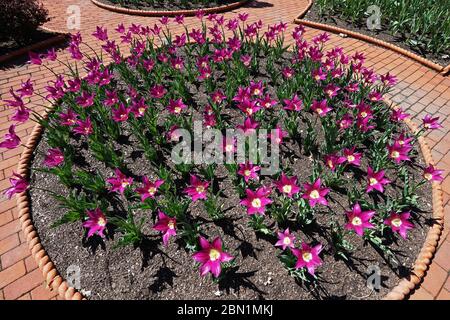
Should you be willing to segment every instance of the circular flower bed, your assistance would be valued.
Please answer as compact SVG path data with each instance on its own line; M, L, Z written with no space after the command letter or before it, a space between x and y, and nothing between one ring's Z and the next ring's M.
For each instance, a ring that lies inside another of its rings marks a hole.
M197 15L202 13L216 13L233 10L251 0L219 0L211 1L203 0L191 1L177 0L173 1L159 0L92 0L93 3L100 7L122 13L129 14L157 16Z
M323 49L329 35L322 34L307 42L303 37L305 30L300 25L285 39L286 24L280 23L264 28L262 22L248 23L246 14L227 20L218 15L200 16L201 26L177 35L170 34L169 25L183 21L166 19L153 27L119 25L116 30L122 41L130 44L130 54L125 58L105 29L99 27L93 36L102 42L102 55L95 54L83 42L80 34L73 35L69 50L74 60L84 60L85 76L81 77L79 68L71 67L69 75L59 75L46 87L54 108L44 118L33 112L33 117L45 130L35 150L30 179L17 174L11 178L12 186L6 192L9 197L28 189L34 225L49 256L64 277L67 270L79 270L81 288L86 297L94 299L121 298L166 299L178 298L303 299L340 298L357 299L382 297L409 273L431 223L432 199L428 182L441 180L440 171L425 162L418 151L417 138L426 131L439 128L438 119L426 115L421 129L413 135L402 122L409 115L400 109L391 109L382 99L397 80L390 74L378 75L364 65L364 54L346 55L341 48ZM30 79L6 102L15 109L14 122L26 122L32 114L23 101L34 93ZM20 143L13 124L0 147L15 149ZM58 59L53 51L44 56L31 53L31 62L45 66L43 59ZM102 60L102 56L113 60L107 66Z

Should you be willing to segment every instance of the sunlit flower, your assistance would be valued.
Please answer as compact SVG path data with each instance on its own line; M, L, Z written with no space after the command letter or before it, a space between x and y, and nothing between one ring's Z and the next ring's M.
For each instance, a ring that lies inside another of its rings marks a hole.
M359 236L363 236L365 229L372 228L375 226L370 223L370 219L375 215L375 211L362 211L359 203L356 203L350 212L346 212L348 222L345 226L346 229L355 231Z
M166 214L159 210L158 215L158 220L156 224L154 225L153 229L154 229L163 233L163 244L166 245L168 244L170 237L175 236L177 235L176 228L176 222L177 222L176 218L167 216Z
M0 148L13 149L17 147L18 147L21 142L21 140L17 134L16 135L15 128L16 126L17 125L13 124L9 126L8 133L7 132L4 136L4 140L0 143Z
M393 145L389 145L387 146L389 158L390 158L395 161L394 162L398 164L402 161L410 161L408 154L412 148L411 146L403 144L401 144L397 141L395 141Z
M321 185L321 180L319 177L313 184L305 183L303 186L305 190L304 195L303 193L302 198L309 200L309 204L312 208L313 207L318 203L327 206L328 202L325 197L330 191L330 189L328 188L322 188Z
M246 189L247 198L240 201L240 204L247 207L247 214L250 215L257 214L264 215L265 207L273 201L267 197L271 192L270 188L261 187L255 191L250 189Z
M98 208L94 210L87 210L86 212L88 216L88 221L87 219L82 225L89 230L88 231L87 237L89 238L95 234L96 234L103 238L105 237L104 232L106 228L107 223L107 219L103 212L102 213L101 209Z
M63 162L64 162L64 155L62 151L58 148L49 148L46 156L44 160L44 165L46 165L48 167L55 167L59 165Z
M29 185L29 184L26 178L19 174L15 172L14 171L12 177L9 178L10 184L11 186L4 191L4 194L8 197L6 198L11 199L13 195L22 193L23 192L28 189Z
M366 192L372 192L370 191L376 190L380 192L384 192L384 187L382 186L389 184L391 181L384 177L386 175L385 174L384 170L378 171L379 172L374 172L372 168L369 166L367 170L367 185Z
M298 193L300 190L299 186L297 184L297 178L298 177L294 176L290 178L288 177L283 173L282 173L279 181L276 181L275 184L280 192L288 197L292 197L293 195Z
M291 249L295 248L295 243L294 245L295 240L295 236L294 235L290 233L289 228L288 228L283 232L278 232L278 240L275 245L275 246L279 246L282 247L283 250L286 250L286 248L290 248Z
M356 148L357 147L352 147L351 149L347 148L343 149L343 154L348 164L356 166L360 166L361 163L362 153L355 152Z
M332 110L332 108L327 105L327 100L325 99L319 102L315 100L314 99L311 106L311 110L316 113L321 117L325 116L328 112Z
M218 237L214 239L212 243L209 243L205 238L200 236L199 240L201 249L193 255L194 260L201 263L200 272L201 276L205 276L207 273L211 272L216 279L220 274L222 270L221 267L221 263L229 262L235 258L227 253L223 251L223 247L221 239Z
M324 157L324 160L327 167L330 168L331 171L335 171L338 165L339 165L345 162L347 158L339 156L336 154L329 154Z
M320 266L322 264L322 260L320 259L319 255L322 249L321 243L313 247L304 242L303 242L300 249L295 248L291 249L292 253L297 257L297 261L295 267L297 269L305 268L306 267L309 274L314 275L316 267Z
M390 226L393 231L399 233L402 238L406 239L407 235L407 231L414 228L414 224L409 221L410 216L410 212L406 212L398 214L393 212L384 222L384 224Z
M434 166L430 164L429 166L424 169L423 176L426 180L431 181L441 181L443 180L442 173L445 171L434 168Z
M247 184L250 179L254 180L258 180L259 178L257 172L260 171L260 167L252 164L251 162L247 161L244 163L239 164L239 169L237 173L240 175L244 177L245 182L247 182Z
M109 189L113 192L119 192L123 194L126 188L130 186L133 182L133 178L129 177L122 173L119 169L115 169L115 176L107 179L107 182L111 184L111 189Z
M180 98L176 100L171 99L169 100L169 104L167 107L167 109L170 113L175 114L179 114L188 107L184 104L181 98Z
M92 123L89 117L84 120L77 120L76 123L76 127L74 127L73 132L79 134L88 136L88 135L92 134L93 130Z
M207 191L209 184L210 183L206 181L202 181L195 175L191 174L190 177L190 185L186 188L184 189L184 193L191 197L192 201L196 201L200 199L206 200L207 198Z
M422 119L424 128L433 130L436 129L442 128L442 125L438 122L439 118L440 117L434 117L434 118L430 115L428 114Z
M151 182L148 177L144 176L143 179L142 178L144 186L135 190L140 194L142 202L146 200L148 198L155 198L155 195L159 188L164 182L165 181L161 179L157 179L155 182Z

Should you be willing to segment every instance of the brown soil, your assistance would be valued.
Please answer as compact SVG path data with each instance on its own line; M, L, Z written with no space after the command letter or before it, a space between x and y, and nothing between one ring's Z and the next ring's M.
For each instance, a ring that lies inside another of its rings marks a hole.
M344 20L339 17L329 17L321 16L316 6L314 4L302 19L318 22L364 34L393 44L407 50L411 51L444 67L450 64L450 50L444 54L444 53L438 55L428 51L420 50L417 46L413 46L407 43L405 39L399 36L393 36L385 25L381 25L381 30L369 30L365 24L358 23L356 24ZM444 56L448 56L445 59Z
M395 254L398 264L389 263L376 249L352 233L347 239L355 248L346 261L335 256L328 224L333 217L342 225L349 206L344 186L365 184L363 176L367 166L365 161L360 170L348 171L343 189L334 188L328 197L330 204L329 208L321 207L316 213L316 221L304 228L292 221L287 224L299 240L322 243L325 247L322 254L323 264L317 271L319 281L308 285L297 281L290 276L277 257L282 252L274 247L275 239L257 235L248 225L249 219L239 201L228 172L220 164L216 171L217 183L213 188L223 190L225 195L221 200L225 205L225 218L214 221L209 218L200 201L190 205L188 214L192 220L201 224L202 230L210 239L221 235L228 252L236 257L236 266L228 270L222 280L214 282L208 277L200 278L197 266L181 241L171 241L167 248L162 246L160 235L153 230L149 212L141 211L135 212L137 218L146 216L147 222L144 227L145 241L138 247L113 248L119 235L114 236L114 230L109 230L111 237L102 242L97 236L86 241L85 232L80 223L66 224L56 228L50 226L65 213L58 204L43 188L67 196L69 192L54 175L32 170L30 194L33 221L43 246L61 275L66 278L66 269L73 264L81 268L81 290L90 299L303 299L379 299L398 283L399 279L407 275L423 243L431 222L432 200L429 184L421 187L418 192L420 211L416 210L412 217L416 228L410 231L406 240L388 236L387 243ZM115 145L123 154L129 173L138 182L143 175L153 176L154 170L144 156L137 151L138 143L125 124L123 128L123 135ZM283 168L290 168L300 182L308 181L312 166L310 157L305 155L298 142L290 140L282 147ZM74 137L71 142L79 153L79 158L75 166L94 172L98 170L105 178L113 175L113 171L97 160L88 152L85 140ZM381 269L381 290L373 291L366 286L367 268L375 265ZM416 144L412 163L407 169L413 173L412 180L419 181L420 167L426 166ZM33 167L40 167L48 147L45 132L35 151ZM386 175L394 182L387 187L386 195L401 194L402 184L391 169ZM192 86L193 106L205 105L204 88ZM234 122L242 122L242 115L231 109L230 114ZM271 184L271 179L264 176L263 185ZM112 206L116 212L122 212L121 206ZM253 80L267 79L262 73ZM300 122L300 130L305 131L305 125ZM194 118L198 117L198 111L193 111ZM180 180L181 185L185 187L186 181ZM274 88L269 85L269 92L273 92ZM274 222L269 218L269 225ZM161 158L161 162L169 160ZM125 203L125 198L119 197Z
M56 34L54 33L49 32L41 30L37 30L34 34L31 35L29 39L22 43L17 43L16 41L12 40L4 41L0 41L0 56L7 54L25 47L36 44L40 42L44 41L56 36Z
M192 1L168 0L159 0L155 1L141 0L98 0L101 2L110 5L118 6L130 9L147 10L171 11L182 10L195 10L200 9L217 7L227 5L237 2L241 0L216 0L210 1L203 3L193 3Z

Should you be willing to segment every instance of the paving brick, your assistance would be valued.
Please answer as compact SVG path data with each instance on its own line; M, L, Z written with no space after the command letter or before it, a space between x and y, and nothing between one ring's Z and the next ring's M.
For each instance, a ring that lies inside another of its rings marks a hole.
M428 271L425 277L421 286L435 297L440 291L444 284L446 280L449 272L445 270L435 262L432 262Z
M2 268L4 269L27 257L31 254L27 243L22 243L22 244L15 248L0 256Z
M433 300L434 298L434 296L426 290L424 288L420 287L419 289L415 290L413 294L408 298L411 300Z
M25 274L26 272L25 266L23 261L19 261L19 262L15 264L8 268L4 269L0 272L0 289L2 289L9 284L15 281Z
M11 235L12 234L17 233L20 229L21 231L20 221L18 220L14 220L0 227L0 239L3 239Z
M1 255L16 247L20 244L19 238L17 233L15 233L2 240L0 240L0 255Z
M4 289L4 297L9 300L16 299L22 296L26 293L34 289L39 285L43 283L43 279L41 271L38 268L17 280L8 285Z
M55 297L57 293L51 290L43 284L30 291L32 292L30 292L32 300L47 300L51 299Z

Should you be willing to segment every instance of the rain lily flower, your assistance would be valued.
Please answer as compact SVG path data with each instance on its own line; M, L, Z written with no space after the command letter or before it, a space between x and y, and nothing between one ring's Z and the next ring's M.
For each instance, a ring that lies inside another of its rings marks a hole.
M163 87L165 86L160 85L156 85L150 89L150 93L153 98L159 99L163 97L167 92L167 90Z
M397 83L397 79L396 76L392 75L389 72L385 74L380 76L380 80L386 85L391 87L395 85Z
M154 229L163 233L163 244L166 245L168 244L170 237L175 236L177 235L176 228L176 218L173 218L168 216L160 210L158 213L158 220L156 224L154 225L153 229Z
M324 88L324 90L325 94L330 98L337 96L337 95L340 90L339 86L335 85L331 83Z
M89 117L85 119L87 120L77 120L76 123L77 126L73 129L74 133L75 133L88 136L88 135L92 134L93 130L92 123Z
M341 119L337 120L337 124L338 124L340 130L344 130L349 128L353 123L353 117L348 113L346 113Z
M276 105L277 103L277 101L271 98L269 94L267 94L262 98L258 99L258 101L259 105L266 109L268 109Z
M294 73L294 70L293 69L289 67L286 67L282 69L282 74L285 78L289 79L293 77Z
M60 165L63 161L64 163L64 155L62 151L58 148L50 148L48 151L46 156L44 160L44 165L51 168Z
M4 191L4 194L8 197L6 198L11 199L14 194L19 194L23 192L28 189L29 185L28 182L25 177L16 173L17 172L13 172L13 174L11 178L9 178L10 184L11 186Z
M264 90L262 81L258 81L258 82L251 81L250 83L250 87L249 87L251 95L256 96L262 96Z
M59 114L60 122L62 125L67 126L72 126L76 124L78 119L78 115L70 109L69 110L68 108L67 113L62 113L62 112Z
M252 59L250 55L242 55L240 58L240 60L246 67L250 66L251 62Z
M102 213L101 209L98 208L94 210L87 210L86 212L88 216L89 217L87 221L83 222L83 227L88 228L88 232L87 237L89 238L95 234L96 234L103 238L105 237L104 232L105 229L107 224L107 219L103 212Z
M352 147L351 149L345 148L343 151L344 157L348 163L348 164L356 166L360 166L361 163L362 153L355 152L356 147Z
M295 236L294 235L290 233L289 228L288 228L283 232L278 232L278 240L275 245L275 246L279 246L282 247L282 250L286 250L286 248L294 249L295 248L294 244L295 240Z
M17 107L10 119L17 122L22 123L26 122L29 118L30 114L30 110L27 108L23 106Z
M345 226L346 229L355 231L359 236L363 236L365 229L372 228L375 226L370 223L370 219L375 215L375 211L362 211L359 203L356 203L350 212L346 212L348 222Z
M14 124L12 124L9 128L7 133L4 136L4 142L3 140L0 144L0 148L13 149L17 147L21 143L21 139L16 135L15 130L16 125Z
M408 145L400 144L397 140L393 145L389 145L387 146L389 157L394 160L396 164L398 164L402 161L410 161L410 159L408 156L409 151L413 148L412 147Z
M321 117L325 116L328 112L332 110L327 104L327 100L325 99L319 102L315 100L314 99L311 106L311 110L316 113Z
M442 125L438 122L439 118L440 117L436 117L434 118L430 115L428 114L422 119L424 128L433 130L436 129L442 128Z
M275 129L272 129L270 135L269 133L269 137L272 143L280 144L283 142L283 138L288 137L288 133L282 129L278 124Z
M242 111L248 116L252 116L255 113L261 109L261 108L256 102L256 101L245 98L242 102L238 103L238 108Z
M367 193L376 190L380 192L384 192L384 188L383 185L388 185L391 181L384 177L386 175L385 174L384 170L378 171L379 172L374 172L372 168L369 166L367 170L368 170L367 175L367 182L368 182L366 190Z
M332 172L333 170L334 172L337 167L339 165L345 162L347 158L339 156L335 154L325 155L324 159L326 166L330 168Z
M390 119L394 122L398 122L406 119L411 115L407 113L401 108L397 108L392 111Z
M321 185L321 179L319 178L312 184L307 183L303 184L305 191L301 198L303 198L308 200L311 207L316 207L314 206L318 203L327 206L328 202L325 197L330 191L330 189L328 188L322 188Z
M41 65L42 63L41 55L38 54L34 52L29 52L29 60L31 64L37 65Z
M271 192L270 188L261 187L255 191L253 191L250 189L246 189L247 198L240 201L240 204L247 207L247 214L250 215L257 214L264 215L265 207L273 201L267 197Z
M285 110L296 111L300 111L302 108L302 104L303 104L302 100L298 98L297 94L296 93L292 99L284 99L284 101L283 101L285 105L284 108Z
M322 249L321 243L313 247L302 241L301 249L291 249L292 253L297 257L297 261L295 267L296 269L307 268L308 273L314 276L315 271L316 267L320 266L322 264L322 260L320 259L319 255Z
M435 169L433 165L429 165L428 167L424 169L423 176L426 180L431 181L442 181L443 179L442 175L443 171L444 170L441 170Z
M202 199L206 200L207 198L207 189L209 185L209 182L205 181L201 181L196 175L191 174L190 177L190 186L184 189L184 193L191 197L192 201L194 202L200 199Z
M20 97L28 97L33 95L34 91L33 85L30 78L26 82L22 82L21 85L20 89L17 90L17 91L20 95Z
M252 117L247 117L245 120L243 125L238 125L237 128L242 130L244 133L244 135L250 135L254 133L259 126L259 123L251 118Z
M168 131L166 135L168 141L171 142L178 142L181 136L180 129L178 126L174 125L168 130Z
M144 186L141 188L136 189L136 193L137 191L141 196L141 201L144 202L147 198L151 198L154 199L155 195L159 188L164 182L164 180L160 179L156 180L155 182L151 182L148 177L144 176L143 178L143 182Z
M323 72L322 68L319 68L312 71L312 76L315 81L321 81L326 79L327 75L325 72Z
M244 163L239 164L239 169L237 173L242 176L247 184L250 179L254 180L258 180L259 178L257 172L260 171L260 167L258 166L253 165L251 162L247 161Z
M406 212L398 214L393 212L394 213L391 213L390 217L384 221L384 224L390 226L393 231L399 233L402 238L406 239L407 235L407 231L414 228L414 224L409 221L410 216L410 212Z
M112 111L112 119L116 122L123 122L127 120L128 120L129 115L130 111L130 108L124 107L126 106L122 103L120 103L118 108L113 108Z
M279 181L276 181L275 184L279 191L281 193L285 195L290 198L295 194L297 194L300 190L299 186L297 184L297 178L298 177L294 176L290 178L288 177L283 173L282 173Z
M202 264L200 268L200 272L201 276L205 276L207 273L211 272L214 277L219 277L221 270L221 263L228 262L234 259L234 257L227 253L223 251L223 247L221 239L218 237L214 239L212 243L209 243L205 238L200 236L199 240L201 249L193 255L193 259L198 262Z
M86 108L93 105L94 103L94 93L90 94L87 92L82 92L81 96L77 97L75 100L77 104L85 108Z
M383 99L383 97L381 93L376 91L373 91L369 93L368 97L370 101L375 101L373 102L382 101Z
M129 178L118 169L115 169L115 177L107 178L107 182L111 184L111 192L119 192L122 194L124 193L125 189L133 183L133 178Z

